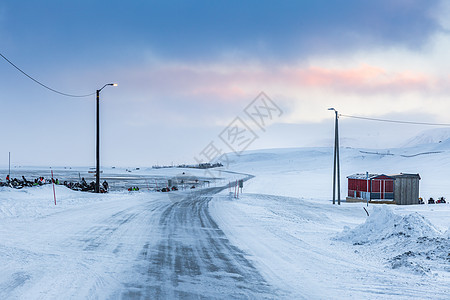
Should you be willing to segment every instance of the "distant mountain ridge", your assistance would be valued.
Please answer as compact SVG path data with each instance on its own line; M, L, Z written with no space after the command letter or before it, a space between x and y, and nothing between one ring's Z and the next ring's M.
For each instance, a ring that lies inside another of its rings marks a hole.
M432 129L424 131L418 135L406 141L401 147L413 147L421 145L432 144L439 144L439 146L445 147L450 145L450 128L440 128L436 129Z

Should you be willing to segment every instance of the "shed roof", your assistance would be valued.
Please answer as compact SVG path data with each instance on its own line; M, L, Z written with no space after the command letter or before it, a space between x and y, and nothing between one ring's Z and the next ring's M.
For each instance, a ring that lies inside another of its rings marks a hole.
M419 178L419 180L421 179L420 175L417 173L418 174L406 173L399 173L401 174L396 174L390 175L388 176L395 178Z
M347 178L352 179L361 179L365 180L368 179L370 180L375 179L381 177L386 177L394 179L392 176L383 174L368 174L368 175L365 173L358 173L351 175L347 176Z

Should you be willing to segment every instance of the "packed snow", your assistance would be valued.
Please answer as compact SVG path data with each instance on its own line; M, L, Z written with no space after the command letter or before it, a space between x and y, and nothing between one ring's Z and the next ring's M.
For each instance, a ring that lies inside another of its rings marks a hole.
M232 242L246 251L259 269L273 284L291 292L292 298L322 299L447 299L450 292L450 205L446 204L399 206L395 205L371 205L342 202L340 206L331 204L333 148L301 148L251 151L239 157L233 156L229 167L238 171L246 171L256 176L250 181L245 183L244 192L237 201L225 193L210 205L213 215ZM450 140L440 140L434 143L422 144L407 148L385 149L363 149L341 148L341 198L345 200L347 184L346 176L367 171L380 174L417 173L421 175L420 194L425 200L431 197L449 197L448 180L450 173L450 147L444 147Z
M192 172L199 178L207 178L218 193L205 200L209 187L202 186L206 194L194 194L201 205L186 214L177 211L171 215L175 208L183 208L183 195L194 195L192 190L176 191L171 197L145 188L138 192L116 191L106 194L93 194L72 191L62 186L56 186L57 205L54 204L52 185L17 190L4 187L0 188L0 298L5 299L109 299L150 297L153 290L144 287L160 284L152 276L167 280L159 297L230 298L331 299L448 299L450 291L450 204L400 206L342 202L339 206L331 203L333 148L300 148L249 151L239 156L231 155L225 167L208 174L203 170L165 169L133 170L133 176L144 178L172 178L183 172ZM450 166L450 148L444 147L449 141L445 140L411 147L381 150L341 148L341 198L346 199L346 175L364 172L391 174L400 172L421 174L420 194L424 199L443 196L449 198L448 182ZM188 258L181 265L185 272L175 265L174 275L155 250L174 251L179 245ZM227 186L242 178L247 178L247 173L255 176L244 182L243 192L236 198L236 188ZM204 249L212 238L216 246L228 250L220 253L219 248ZM117 176L131 173L123 169L113 169ZM245 271L236 269L239 264L248 264ZM234 273L220 268L231 265ZM198 264L206 259L211 266ZM153 265L155 259L163 265ZM221 285L213 281L221 278ZM184 224L182 229L173 224ZM250 277L255 289L248 281Z

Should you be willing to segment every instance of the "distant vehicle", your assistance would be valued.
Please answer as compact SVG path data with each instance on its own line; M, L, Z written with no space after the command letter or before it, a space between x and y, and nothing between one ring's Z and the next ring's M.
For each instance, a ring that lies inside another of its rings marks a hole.
M431 196L428 201L428 204L435 204L435 201Z
M446 203L446 201L444 197L440 197L436 202L437 203Z
M417 200L419 200L419 204L424 204L423 198L422 197L418 197L420 198Z

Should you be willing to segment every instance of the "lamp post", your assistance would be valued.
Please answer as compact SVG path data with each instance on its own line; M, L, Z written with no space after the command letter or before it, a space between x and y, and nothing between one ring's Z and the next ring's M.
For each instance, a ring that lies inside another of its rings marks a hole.
M338 125L338 110L337 112L334 108L330 108L327 110L331 110L335 112L335 135L334 152L334 156L333 177L333 204L335 204L336 196L336 177L337 179L337 189L338 205L340 205L340 167L339 150L339 146Z
M99 95L102 90L107 86L117 86L117 84L115 83L111 83L109 84L105 84L102 88L97 90L96 93L96 176L95 193L99 193L100 191L100 148L99 150L100 144L100 135L99 108Z

